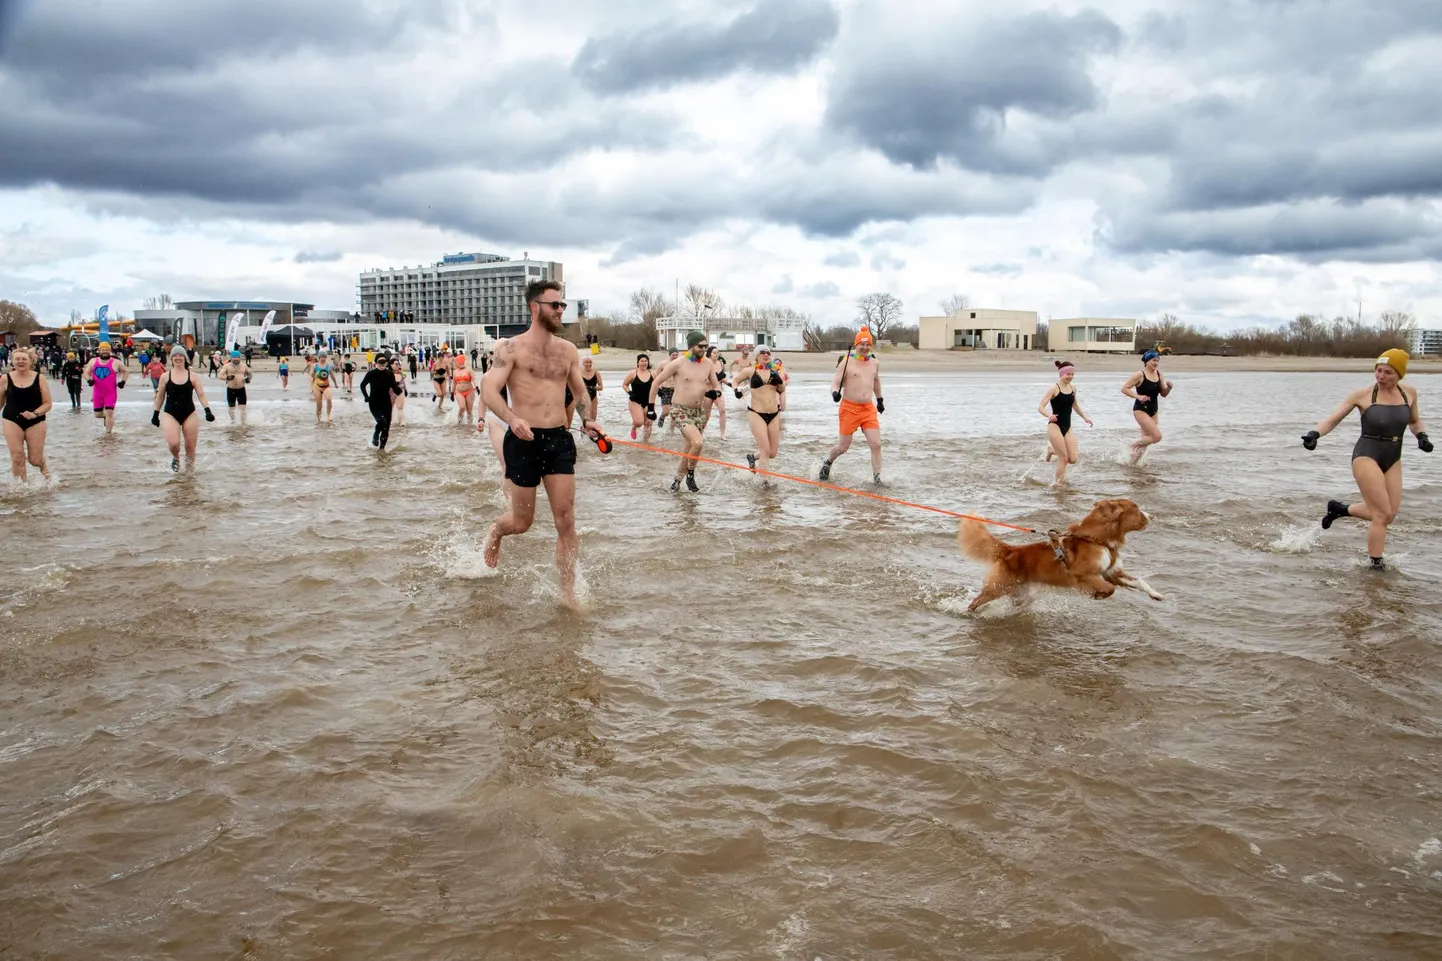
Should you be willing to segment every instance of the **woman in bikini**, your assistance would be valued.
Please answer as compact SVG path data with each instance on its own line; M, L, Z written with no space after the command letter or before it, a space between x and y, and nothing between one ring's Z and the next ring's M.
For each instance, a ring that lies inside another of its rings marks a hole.
M391 360L391 368L396 380L399 392L394 395L392 406L393 412L393 423L397 426L404 424L404 412L407 393L406 377L401 359L397 357Z
M194 377L184 348L178 345L170 352L170 366L162 377L154 400L152 425L162 428L166 443L172 455L171 470L177 473L180 469L179 455L182 438L184 442L187 470L193 469L198 438L199 424L195 400L198 396L206 420L211 423L216 419L208 405L201 383Z
M1159 370L1159 353L1155 350L1147 350L1142 354L1143 369L1132 375L1123 386L1120 392L1134 400L1134 416L1143 436L1131 445L1131 464L1136 464L1149 446L1161 442L1162 436L1158 425L1159 409L1159 398L1168 396L1172 388L1171 382L1166 380Z
M462 353L454 357L454 370L451 376L454 396L458 406L458 424L469 426L474 425L476 418L475 391L474 373L467 365L466 356Z
M1352 473L1364 503L1350 505L1336 500L1329 501L1321 525L1327 530L1337 518L1354 517L1368 521L1367 549L1373 568L1384 570L1384 553L1388 528L1398 513L1402 497L1402 452L1404 435L1409 428L1416 437L1418 448L1429 454L1434 449L1422 423L1416 389L1400 383L1406 372L1409 356L1405 350L1393 348L1375 360L1373 385L1353 391L1338 409L1301 438L1306 449L1315 450L1318 439L1335 429L1355 407L1361 414L1361 436L1352 451Z
M628 393L630 411L633 424L630 435L632 440L636 439L638 431L644 427L643 442L649 444L651 436L652 421L647 418L647 408L650 404L650 393L652 377L649 355L645 353L637 354L637 366L623 378L621 388Z
M726 433L726 409L723 397L723 390L728 384L726 365L724 357L719 354L718 348L713 345L707 349L706 358L714 367L715 384L705 392L706 406L706 416L701 429L708 423L712 410L719 411L719 438L725 441Z
M748 415L751 431L757 445L757 452L746 456L749 464L754 471L758 466L763 470L768 469L771 461L778 456L780 431L779 415L786 384L778 363L774 362L770 348L763 345L757 348L755 365L747 379L737 387L749 392Z
M1058 461L1054 484L1059 485L1063 483L1067 467L1078 463L1078 445L1076 435L1072 430L1071 420L1073 412L1080 416L1090 427L1093 423L1080 406L1078 394L1073 384L1076 367L1069 362L1059 360L1054 362L1059 380L1048 388L1037 409L1048 421L1048 449L1046 459L1050 461L1054 455Z
M11 358L12 369L0 379L0 402L3 406L3 434L10 452L12 476L22 483L27 481L27 464L37 467L48 482L50 475L44 451L47 429L45 421L52 404L48 381L40 375L35 354L30 349L17 347L13 351Z

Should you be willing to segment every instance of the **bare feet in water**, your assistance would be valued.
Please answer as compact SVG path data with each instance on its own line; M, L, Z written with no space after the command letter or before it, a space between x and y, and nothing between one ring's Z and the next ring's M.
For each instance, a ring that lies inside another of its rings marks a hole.
M484 545L483 557L485 565L491 568L497 568L500 554L500 537L497 524L493 524L488 531Z

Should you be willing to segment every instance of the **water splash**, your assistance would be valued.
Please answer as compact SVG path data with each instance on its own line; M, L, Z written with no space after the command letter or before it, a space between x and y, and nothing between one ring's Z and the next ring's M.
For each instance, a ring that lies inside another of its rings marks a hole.
M1280 532L1277 537L1267 544L1265 549L1272 553L1297 554L1309 553L1320 545L1322 532L1321 528L1314 524L1289 526Z

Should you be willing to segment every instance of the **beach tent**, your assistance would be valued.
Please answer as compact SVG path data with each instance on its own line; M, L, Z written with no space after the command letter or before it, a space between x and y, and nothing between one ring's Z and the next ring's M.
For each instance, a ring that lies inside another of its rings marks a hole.
M159 341L164 338L147 330L141 329L128 336L133 341Z

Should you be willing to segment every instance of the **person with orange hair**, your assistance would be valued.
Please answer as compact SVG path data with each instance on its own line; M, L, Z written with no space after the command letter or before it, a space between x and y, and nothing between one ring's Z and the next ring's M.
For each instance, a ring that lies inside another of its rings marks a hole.
M1302 437L1304 448L1315 451L1319 439L1337 427L1356 407L1360 412L1362 434L1353 449L1351 467L1363 503L1353 505L1331 499L1320 525L1327 530L1337 518L1352 517L1368 521L1367 549L1373 569L1385 570L1383 556L1389 526L1399 511L1402 494L1402 464L1403 436L1410 427L1422 452L1431 454L1433 447L1421 419L1416 389L1402 384L1410 357L1405 350L1396 348L1385 351L1374 363L1374 384L1352 392L1338 409Z
M869 328L863 326L855 336L852 348L838 366L831 385L833 401L839 403L839 440L824 460L818 476L821 481L829 480L832 463L849 449L854 433L861 430L870 448L874 484L881 485L882 458L878 414L884 413L884 402L879 374L879 362L872 353L874 342Z

